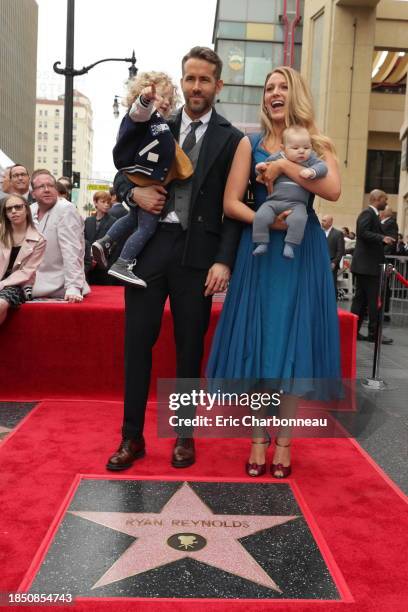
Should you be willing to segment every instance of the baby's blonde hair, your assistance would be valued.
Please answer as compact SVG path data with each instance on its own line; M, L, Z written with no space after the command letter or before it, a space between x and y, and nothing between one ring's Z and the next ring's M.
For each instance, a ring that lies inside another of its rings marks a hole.
M287 146L288 137L289 139L292 134L298 134L304 132L308 134L309 138L312 138L311 137L308 131L304 126L296 125L291 125L285 129L282 134L282 141L283 145Z
M169 75L163 72L149 71L151 72L143 72L136 76L129 82L127 95L123 102L126 107L130 108L135 100L137 99L143 89L153 83L153 84L171 88L172 93L170 104L171 111L175 110L179 101L177 90L177 86L173 82Z

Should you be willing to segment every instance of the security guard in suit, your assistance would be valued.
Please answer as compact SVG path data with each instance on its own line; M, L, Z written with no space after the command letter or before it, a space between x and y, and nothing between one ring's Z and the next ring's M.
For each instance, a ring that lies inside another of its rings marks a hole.
M387 207L387 196L383 191L375 189L369 194L369 206L361 212L357 220L356 237L356 245L350 269L355 276L355 292L350 311L358 316L358 339L375 343L378 321L378 313L377 302L379 289L380 265L385 262L384 245L393 243L394 239L389 236L385 236L382 230L379 213ZM366 310L368 310L368 336L366 337L359 333L364 319ZM382 340L382 344L391 344L393 340L384 336Z

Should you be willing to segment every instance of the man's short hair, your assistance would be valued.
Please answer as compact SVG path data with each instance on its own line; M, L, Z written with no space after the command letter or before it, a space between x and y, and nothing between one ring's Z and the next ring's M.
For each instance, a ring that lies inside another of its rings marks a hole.
M222 61L218 54L211 49L207 47L195 46L183 57L182 62L182 73L184 76L184 67L186 62L190 59L198 59L206 61L214 65L214 76L217 81L221 78L221 74L223 65Z
M34 189L34 185L33 182L35 178L39 175L44 174L51 176L53 178L55 185L56 183L55 177L52 174L48 169L37 169L33 171L31 178L30 185L31 183L31 188Z
M65 185L68 191L71 191L72 189L72 182L70 178L66 176L62 176L57 179L57 183L60 182Z
M12 177L12 173L13 169L17 167L21 167L24 168L28 176L29 174L27 169L24 165L24 164L17 163L9 167L9 176L10 180Z
M69 194L69 192L67 188L63 182L57 181L56 183L56 187L59 195L63 197L68 196Z
M93 201L96 202L99 200L110 200L111 198L109 191L101 190L96 192L95 192L93 196Z

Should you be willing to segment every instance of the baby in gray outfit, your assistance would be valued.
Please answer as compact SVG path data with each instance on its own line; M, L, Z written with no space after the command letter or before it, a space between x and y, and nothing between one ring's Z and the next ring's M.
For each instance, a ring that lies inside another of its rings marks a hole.
M269 227L274 221L277 215L287 210L293 211L285 220L288 226L283 254L286 258L294 258L294 247L302 242L307 218L307 205L310 193L291 179L287 175L281 174L274 183L273 191L256 212L253 224L253 242L258 245L253 252L254 255L259 255L267 252L269 240ZM282 151L269 156L266 161L256 165L255 170L259 174L265 170L267 162L274 161L281 158L285 158L302 166L300 177L311 180L325 177L328 171L326 163L318 158L312 148L311 138L307 129L301 126L294 125L284 130L282 138Z

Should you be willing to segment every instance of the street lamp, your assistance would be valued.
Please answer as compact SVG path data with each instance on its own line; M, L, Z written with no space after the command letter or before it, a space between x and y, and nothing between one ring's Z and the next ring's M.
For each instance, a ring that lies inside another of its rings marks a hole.
M114 96L113 109L113 114L116 120L119 116L119 108L118 95L116 95Z
M88 73L92 68L101 63L111 61L130 62L129 73L129 80L137 75L136 61L135 52L132 53L132 57L128 58L108 58L100 60L79 70L74 69L74 22L75 0L67 0L67 25L66 48L66 68L60 68L61 61L54 62L53 68L56 73L65 76L64 115L64 132L63 155L63 176L72 177L72 144L73 122L73 80L74 76L82 75Z

